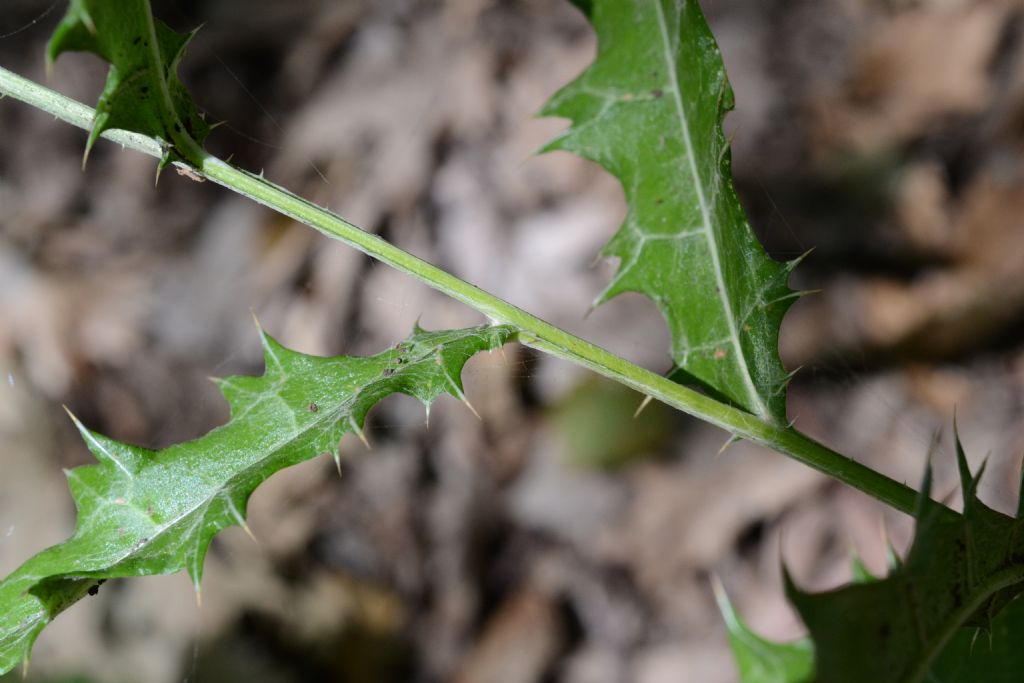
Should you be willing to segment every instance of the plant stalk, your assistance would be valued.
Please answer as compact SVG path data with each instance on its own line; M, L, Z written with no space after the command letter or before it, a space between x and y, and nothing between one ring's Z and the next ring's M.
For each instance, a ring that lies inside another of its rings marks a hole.
M580 365L736 435L782 453L859 490L900 511L913 516L917 491L833 450L790 427L765 422L751 414L718 401L636 365L539 318L363 230L328 211L259 176L237 168L186 142L183 146L191 164L207 178L295 220L305 224L415 278L486 315L493 323L511 324L519 329L520 343ZM66 122L89 131L95 110L0 67L0 93L40 109ZM164 152L159 141L139 134L111 129L102 136L135 150L160 158Z

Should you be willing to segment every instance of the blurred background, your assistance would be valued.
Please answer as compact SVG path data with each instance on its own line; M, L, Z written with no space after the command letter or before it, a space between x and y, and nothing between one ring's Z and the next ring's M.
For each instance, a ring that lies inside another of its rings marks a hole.
M482 421L455 400L441 399L427 427L418 401L392 396L369 415L370 452L355 439L343 441L343 477L325 457L278 474L256 492L249 509L256 545L235 527L216 539L208 559L201 610L184 575L113 582L57 619L38 641L29 680L160 683L182 681L399 681L619 683L724 682L736 679L709 581L716 574L754 629L776 638L796 637L802 629L781 594L780 559L804 586L821 590L849 580L852 552L881 572L886 538L903 550L913 533L909 519L780 456L741 442L716 457L726 434L654 404L633 420L640 396L565 364L513 346L467 365L466 390ZM1017 0L704 0L703 5L722 48L739 104L727 120L739 193L768 251L785 260L814 249L794 276L793 287L823 290L795 305L782 328L785 366L801 369L790 389L789 414L800 429L895 478L916 484L938 433L936 493L957 504L950 432L954 407L972 464L990 457L981 497L998 509L1013 510L1023 444L1024 325L1024 6ZM157 0L156 15L181 31L204 24L182 65L183 78L211 120L223 122L208 146L468 280L655 371L668 370L666 327L648 300L628 294L583 317L616 266L593 259L625 213L620 189L601 169L566 154L533 155L565 122L533 117L543 102L593 59L594 35L569 2L542 0ZM405 337L418 317L426 328L477 324L481 316L356 252L216 187L166 172L154 189L155 160L100 142L81 171L85 134L15 101L3 100L0 120L0 575L71 532L74 509L61 470L91 461L60 406L64 403L92 429L152 448L199 436L227 419L227 407L206 377L262 372L252 310L268 331L293 348L312 354L372 354ZM66 5L48 0L4 0L0 14L0 65L44 81L43 45ZM107 67L88 54L61 57L49 83L79 101L95 102Z

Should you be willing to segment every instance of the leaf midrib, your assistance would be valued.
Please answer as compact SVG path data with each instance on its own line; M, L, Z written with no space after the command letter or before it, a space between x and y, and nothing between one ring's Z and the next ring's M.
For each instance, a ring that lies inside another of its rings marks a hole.
M192 137L188 132L188 128L184 125L173 102L167 77L167 73L163 65L163 61L154 18L148 4L145 11L146 29L148 34L151 68L155 73L159 88L159 92L162 103L161 108L168 135L173 143L184 158L193 165L199 167L206 154L202 148Z
M671 83L671 89L682 136L686 150L687 161L692 175L701 215L701 230L707 241L717 285L716 290L725 315L730 337L741 373L750 399L754 408L754 413L764 420L771 421L771 415L755 386L738 335L738 329L729 298L718 251L718 245L712 230L712 220L706 197L702 179L698 172L688 120L685 111L667 24L661 0L653 0L659 25L659 35L663 48L662 52Z
M181 522L199 511L225 492L230 490L240 477L266 465L269 460L313 430L321 428L326 421L340 417L344 410L345 404L341 404L334 410L321 410L318 417L307 423L306 427L290 430L284 437L268 447L264 455L257 460L236 471L233 475L217 485L210 495L203 495L195 504L188 507L181 513L161 524L155 524L153 531L145 544L130 546L128 551L106 563L106 567L92 570L98 572L113 567L129 559L151 545L164 534L175 529ZM233 420L219 429L225 429L234 425ZM48 577L36 576L36 580ZM135 509L141 511L138 507L131 506Z

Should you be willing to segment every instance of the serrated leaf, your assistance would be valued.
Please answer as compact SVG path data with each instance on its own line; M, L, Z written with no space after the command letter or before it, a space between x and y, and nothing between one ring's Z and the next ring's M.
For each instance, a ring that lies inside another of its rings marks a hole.
M972 477L958 436L955 443L964 501L964 513L958 514L930 499L931 471L929 465L921 491L915 539L905 561L892 569L888 577L816 594L802 592L786 574L787 594L807 626L814 642L818 680L834 683L914 683L918 681L944 680L935 666L936 657L952 642L962 648L964 637L973 638L977 629L989 629L1002 608L1024 590L1024 518L1007 516L984 505L976 495L982 471ZM1018 645L1024 633L1018 630L1011 639ZM982 677L956 680L991 680Z
M26 659L39 632L58 614L108 578L173 573L186 568L199 591L205 554L213 535L230 525L243 525L247 502L254 488L274 472L326 452L337 457L339 439L348 432L360 433L367 411L385 396L400 392L417 398L428 406L443 393L464 399L460 374L466 361L478 351L498 348L515 334L510 326L485 326L460 330L429 332L417 328L405 341L373 357L314 357L288 350L261 332L267 370L260 377L234 377L218 381L233 413L229 422L198 439L155 451L120 443L77 425L99 464L72 469L66 474L79 514L72 538L33 557L0 583L0 674Z
M740 683L809 683L814 677L813 645L808 638L786 643L779 643L766 640L751 630L735 610L721 585L716 581L714 585L716 599L726 625L730 645L738 671Z
M158 138L166 147L161 167L172 160L189 158L181 143L187 135L200 148L210 130L177 74L177 67L193 34L179 34L152 17L148 0L71 0L68 10L51 37L47 49L48 64L52 64L61 53L69 51L84 51L93 53L110 63L106 84L96 106L96 113L86 146L86 156L103 131L114 128L127 130Z
M696 0L574 0L594 25L598 39L598 58L580 77L557 93L544 108L541 114L569 118L574 125L544 148L566 150L597 162L620 180L629 206L625 222L602 253L620 259L619 271L594 305L631 290L650 297L669 323L676 377L703 386L771 423L785 424L785 373L778 354L778 331L783 316L796 295L786 285L794 262L785 265L769 258L753 233L733 188L729 146L721 127L722 117L733 107L733 94L717 47Z
M990 629L960 628L932 666L923 680L927 683L1019 683L1024 665L1024 650L1019 646L1024 631L1024 599L1017 597L994 618ZM785 643L769 641L752 632L733 612L728 615L723 607L731 647L739 673L739 683L804 683L815 680L830 680L814 677L814 644L809 638Z

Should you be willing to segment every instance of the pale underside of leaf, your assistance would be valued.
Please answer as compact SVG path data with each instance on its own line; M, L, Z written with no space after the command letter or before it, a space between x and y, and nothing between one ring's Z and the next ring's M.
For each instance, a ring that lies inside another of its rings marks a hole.
M578 4L590 17L598 36L598 57L584 73L554 96L541 113L569 118L574 125L544 148L570 151L597 162L620 180L629 206L624 224L604 249L604 255L620 258L619 270L594 305L631 290L648 296L666 317L672 337L671 356L679 374L770 422L784 423L786 375L778 355L778 333L783 315L795 296L786 284L794 263L780 264L767 256L750 227L733 188L728 144L721 127L722 116L732 107L732 96L719 51L695 0L596 0Z
M233 412L229 422L198 439L155 451L124 444L95 433L74 420L98 464L69 470L68 482L79 512L73 537L34 556L0 584L0 674L26 659L39 632L60 612L85 595L102 579L189 571L198 593L206 551L214 535L231 524L245 527L246 502L257 485L278 470L326 452L337 458L339 441L346 432L360 433L368 410L388 394L405 393L429 405L443 393L465 400L460 375L465 362L477 352L499 347L515 335L510 326L487 326L449 331L429 332L418 329L403 342L376 356L321 358L292 352L262 333L266 372L260 377L234 377L217 381Z

